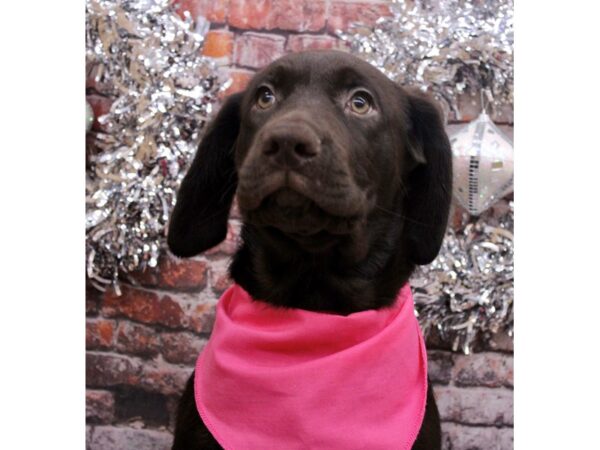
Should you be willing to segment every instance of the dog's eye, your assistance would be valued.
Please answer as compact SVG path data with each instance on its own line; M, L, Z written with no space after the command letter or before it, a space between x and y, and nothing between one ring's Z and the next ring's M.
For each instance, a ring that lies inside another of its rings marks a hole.
M264 86L258 89L256 103L259 108L263 109L267 109L271 107L275 102L275 96L271 90L267 87Z
M354 94L351 98L349 102L349 106L352 111L353 112L360 115L363 115L367 113L371 110L371 103L370 96L368 93L360 91Z

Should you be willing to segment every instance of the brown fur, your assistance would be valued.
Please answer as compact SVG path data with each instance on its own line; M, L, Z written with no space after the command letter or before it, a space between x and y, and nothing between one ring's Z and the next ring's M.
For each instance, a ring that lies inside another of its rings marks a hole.
M281 58L257 74L244 92L229 97L208 129L179 192L169 229L168 244L174 255L193 256L221 242L226 235L228 214L235 193L244 219L241 244L230 266L231 277L254 297L277 305L343 314L383 307L393 302L401 286L406 283L416 264L427 264L437 256L447 223L451 189L451 150L438 110L427 98L400 88L370 65L346 53L325 51L293 54ZM220 448L197 416L191 378L180 402L173 449ZM437 408L430 388L428 393L426 415L414 449L439 449L441 437ZM349 107L349 99L359 90L373 105L368 114L358 114ZM256 104L264 85L274 93L275 102L264 110Z

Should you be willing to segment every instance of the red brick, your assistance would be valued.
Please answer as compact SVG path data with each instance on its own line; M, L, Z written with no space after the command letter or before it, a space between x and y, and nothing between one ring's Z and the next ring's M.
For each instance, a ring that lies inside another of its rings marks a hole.
M250 0L231 0L229 24L234 27L242 29L255 30L263 29L268 30L276 29L294 31L317 31L323 29L325 25L326 9L326 0L260 0L256 1Z
M96 316L99 310L99 306L100 302L95 298L91 298L88 296L86 296L86 315L89 316Z
M86 316L95 316L98 314L102 298L102 292L96 288L86 279Z
M478 450L513 450L514 446L514 433L513 428L508 427L504 428L467 426L446 422L442 424L443 444L442 449L459 450L459 449Z
M137 386L121 388L116 389L115 396L115 417L117 422L122 423L134 423L154 427L159 427L167 425L169 421L169 413L165 396L159 393L147 391Z
M472 388L467 389L450 386L434 386L436 400L442 420L477 425L513 426L513 391L508 389Z
M156 268L147 268L143 271L134 272L129 276L133 281L147 287L157 287L163 289L176 289L179 291L197 291L202 289L206 283L206 263L195 259L181 259L176 257L169 253L164 253L160 258Z
M359 22L366 25L373 25L379 17L391 15L388 2L380 0L378 1L359 1L337 0L332 0L330 6L327 24L327 30L334 33L338 30L346 31L351 23L355 22Z
M140 449L147 450L164 450L172 447L173 436L170 432L150 429L141 429L123 426L110 426L102 425L100 426L90 427L89 433L86 433L86 449L91 450Z
M208 256L218 254L233 255L236 251L238 247L239 243L239 238L241 230L241 224L237 221L231 221L231 219L228 223L228 229L227 234L225 240L215 247L203 253Z
M246 87L248 83L254 75L254 72L252 71L241 69L228 69L228 74L232 82L228 89L223 93L222 98L232 94L243 91Z
M116 349L121 352L146 357L152 357L157 355L161 346L159 334L151 328L146 326L128 322L121 322L118 328Z
M102 126L99 124L98 119L100 116L108 113L112 104L112 99L99 95L93 94L86 96L86 99L89 103L94 113L94 121L92 127L92 129L97 131L102 130Z
M114 418L115 400L112 392L100 390L86 390L86 422L93 423L107 424L112 422Z
M191 333L185 332L178 332L176 333L164 333L161 335L162 343L161 351L165 360L171 363L193 366L200 352L204 347L207 340Z
M110 317L117 317L124 316L143 323L154 324L160 324L168 327L175 328L185 327L187 323L187 319L184 312L179 304L167 295L160 296L155 293L123 285L121 285L122 295L118 296L112 289L107 291L104 296L102 311L105 316Z
M267 29L277 29L301 32L308 31L318 31L324 28L326 15L326 2L322 0L273 0L271 10L267 22Z
M197 333L209 333L212 329L214 323L215 315L215 303L201 303L196 305L191 314L189 319L190 323L190 329Z
M230 0L229 13L229 18L228 22L231 26L242 29L261 29L266 28L269 16L272 6L272 0Z
M93 387L106 387L118 385L137 385L140 380L139 376L141 368L141 364L137 361L125 356L105 353L86 352L86 385Z
M202 50L203 55L215 58L231 58L233 51L234 35L232 32L225 30L212 30L207 33Z
M166 399L166 405L167 411L169 415L169 422L167 426L167 429L172 432L174 431L177 418L177 413L179 405L179 398L175 396L167 396Z
M234 60L237 65L252 68L261 68L267 65L276 59L284 55L285 38L282 36L270 34L248 32L237 37L235 44Z
M194 21L199 16L203 16L209 21L215 23L224 23L226 20L229 4L229 0L175 0L176 10L181 17L183 17L183 11L189 11Z
M99 349L107 349L112 346L114 338L116 325L115 321L102 319L88 319L86 322L86 348L90 350Z
M209 272L209 283L213 290L216 295L220 295L233 283L229 275L228 267L229 265L229 261L221 260L223 261L215 262L211 265Z
M428 351L428 376L431 382L435 383L446 384L450 382L452 373L453 357L451 352L438 351L434 350L432 351Z
M511 356L498 353L484 352L486 353L474 353L468 356L462 355L456 355L453 370L453 376L456 385L463 386L481 386L494 387L507 386L512 387L514 383L513 357Z
M139 386L147 391L160 393L164 395L180 395L193 370L192 368L183 368L166 364L161 364L161 366L144 366L141 375Z
M286 50L290 52L298 52L306 50L335 49L340 47L340 42L338 39L325 35L315 36L317 35L291 35L288 39Z

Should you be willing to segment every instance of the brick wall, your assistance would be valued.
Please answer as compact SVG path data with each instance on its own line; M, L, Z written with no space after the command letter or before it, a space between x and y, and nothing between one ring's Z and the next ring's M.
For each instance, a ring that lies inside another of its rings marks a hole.
M91 450L118 449L169 449L178 397L198 355L210 334L216 301L230 283L226 271L229 258L235 250L240 226L239 214L234 209L227 238L221 245L197 258L178 260L168 255L162 258L157 269L133 275L122 287L123 295L118 297L111 291L102 293L89 286L86 295L86 345L87 349L86 386L87 447ZM178 11L189 10L194 16L203 15L212 23L203 51L207 55L217 58L234 80L228 94L242 89L255 71L284 53L317 48L341 48L342 44L332 33L339 28L344 29L353 21L371 22L388 11L387 2L380 0L258 0L179 0ZM433 338L428 342L430 371L443 421L444 449L512 449L513 433L513 351L511 339L498 335L492 345L478 347L472 356L453 354L444 344ZM88 98L97 115L107 111L110 103L89 83ZM471 120L478 112L471 102L464 101L462 111L464 120ZM503 129L512 136L512 127L506 125Z

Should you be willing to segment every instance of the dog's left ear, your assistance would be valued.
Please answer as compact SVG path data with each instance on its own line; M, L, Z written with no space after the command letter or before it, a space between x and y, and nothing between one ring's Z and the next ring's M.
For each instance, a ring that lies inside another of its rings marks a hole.
M240 106L243 93L238 93L227 98L213 121L209 124L191 165L183 180L177 195L177 201L170 218L167 240L168 246L172 253L181 257L194 256L220 243L226 237L229 212L237 186L237 175L234 164L234 146L240 129Z
M452 162L451 147L444 126L440 112L432 100L420 93L408 92L409 137L408 141L409 151L418 165L409 175L407 197L405 203L405 235L407 239L408 249L412 262L419 265L428 264L437 256L446 230L452 194Z

